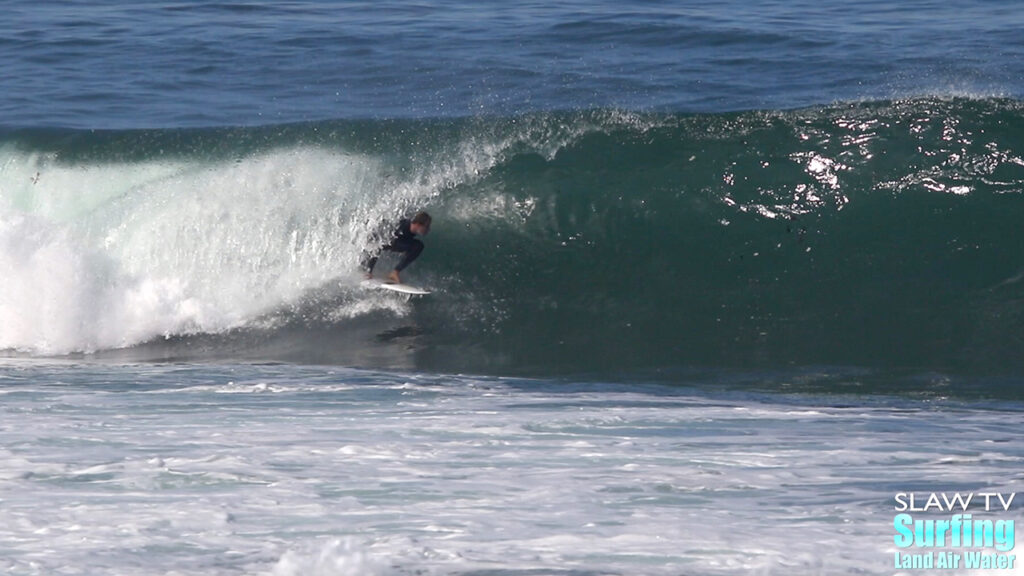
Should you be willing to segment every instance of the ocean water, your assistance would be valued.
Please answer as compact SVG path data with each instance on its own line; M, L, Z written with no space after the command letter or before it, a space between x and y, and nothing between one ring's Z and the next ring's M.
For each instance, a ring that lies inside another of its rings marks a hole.
M0 32L0 570L16 575L626 575L1019 573L1012 546L984 540L984 522L1007 528L1020 517L1021 447L1017 446L1024 408L1024 16L1015 2L627 2L605 3L65 1L11 1ZM357 263L380 228L422 208L435 217L426 251L402 276L434 293L414 299L362 286ZM900 512L923 522L953 522L957 510L983 528L974 544L901 540ZM975 494L969 506L922 505L933 494ZM974 563L978 552L996 555L1003 568Z

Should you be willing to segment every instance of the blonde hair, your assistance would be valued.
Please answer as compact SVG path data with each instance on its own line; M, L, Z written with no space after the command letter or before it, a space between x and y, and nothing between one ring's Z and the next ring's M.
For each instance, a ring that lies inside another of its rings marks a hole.
M411 223L415 224L419 224L429 228L431 224L432 218L427 212L422 211L419 212L412 218Z

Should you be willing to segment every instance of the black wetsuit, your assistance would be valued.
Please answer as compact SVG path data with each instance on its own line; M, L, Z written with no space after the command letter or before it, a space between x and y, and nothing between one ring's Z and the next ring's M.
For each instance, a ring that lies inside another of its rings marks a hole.
M393 231L391 241L381 246L379 250L372 253L368 253L363 262L363 267L368 273L372 273L381 250L385 250L402 253L402 257L393 269L400 272L415 260L424 249L424 244L416 238L416 234L411 231L411 220L402 218L397 228Z

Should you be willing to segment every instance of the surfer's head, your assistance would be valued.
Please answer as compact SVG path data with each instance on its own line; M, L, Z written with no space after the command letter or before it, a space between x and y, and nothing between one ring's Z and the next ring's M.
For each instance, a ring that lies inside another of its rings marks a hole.
M416 214L411 221L410 229L414 234L421 235L425 235L429 233L432 219L428 213L421 211Z

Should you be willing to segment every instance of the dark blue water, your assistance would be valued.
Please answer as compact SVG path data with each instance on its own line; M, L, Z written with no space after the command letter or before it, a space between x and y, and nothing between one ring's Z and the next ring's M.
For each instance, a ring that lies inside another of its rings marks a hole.
M541 375L747 368L770 370L819 365L1004 376L1020 374L1024 241L1019 230L1024 183L1021 99L1024 93L1024 16L1013 2L794 2L633 2L493 3L463 2L8 2L0 35L0 259L8 279L0 306L0 351L30 355L127 353L138 359L260 359L447 372ZM424 301L396 302L361 292L348 282L375 226L421 208L433 211L439 224L411 278L439 293Z
M63 0L43 3L15 0L5 3L0 45L4 65L0 80L0 126L51 126L99 128L248 125L329 119L504 115L540 110L606 108L707 112L804 107L841 101L932 95L1019 96L1024 92L1024 17L1015 2L872 1L853 3L835 1L705 2L371 2L323 1L263 2L95 2Z

